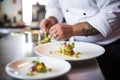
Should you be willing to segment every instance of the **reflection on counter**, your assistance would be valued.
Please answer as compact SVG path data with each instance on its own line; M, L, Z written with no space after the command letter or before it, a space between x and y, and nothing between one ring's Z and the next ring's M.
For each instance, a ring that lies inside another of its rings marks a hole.
M20 34L24 34L26 38L26 42L28 43L29 42L37 42L38 40L38 38L39 28L32 28L30 27L20 28L16 27L18 28L0 28L0 39L4 37L10 36L9 35L14 33L15 35L15 33Z
M38 42L38 36L39 30L27 30L23 32L25 34L26 40L27 43L36 42Z

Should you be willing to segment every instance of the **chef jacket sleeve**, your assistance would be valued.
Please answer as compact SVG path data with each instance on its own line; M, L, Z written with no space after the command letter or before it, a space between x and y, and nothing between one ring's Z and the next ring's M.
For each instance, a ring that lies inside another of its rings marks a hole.
M99 0L99 2L97 3L99 10L99 12L95 15L89 18L87 21L89 23L96 29L105 37L109 35L110 32L111 34L111 31L117 27L119 24L120 26L120 0Z
M51 16L53 16L59 21L57 22L62 22L63 18L63 16L60 5L59 6L58 0L51 0L53 1L49 0L46 6L46 14L45 18L47 18Z

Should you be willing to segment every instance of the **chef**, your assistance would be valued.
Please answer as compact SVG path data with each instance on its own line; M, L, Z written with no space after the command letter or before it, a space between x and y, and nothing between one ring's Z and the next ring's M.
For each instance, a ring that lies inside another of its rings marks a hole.
M120 45L120 0L48 0L48 2L46 6L46 12L45 19L43 19L40 23L40 27L43 31L47 32L53 37L57 40L67 40L67 39L75 41L80 41L89 42L93 43L98 44L104 47L106 51L103 55L97 58L97 60L105 76L106 80L115 80L115 78L118 78L119 80L119 74L117 74L117 71L119 71L120 60L120 49L119 51Z

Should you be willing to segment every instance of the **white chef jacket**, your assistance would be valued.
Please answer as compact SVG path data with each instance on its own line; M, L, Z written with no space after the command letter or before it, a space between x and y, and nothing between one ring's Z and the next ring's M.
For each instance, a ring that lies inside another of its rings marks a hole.
M116 39L120 39L120 0L49 0L46 6L46 18L50 16L53 16L57 18L58 22L62 22L64 16L66 23L71 25L82 22L88 22L90 24L102 34L90 36L87 37L85 36L74 36L69 40L82 41L91 42L103 45L106 44L113 43L111 42L118 40Z

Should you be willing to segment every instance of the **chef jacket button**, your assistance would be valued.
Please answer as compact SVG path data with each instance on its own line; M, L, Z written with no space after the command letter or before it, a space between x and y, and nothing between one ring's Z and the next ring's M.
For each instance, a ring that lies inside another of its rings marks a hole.
M69 10L66 10L66 12L69 12Z
M86 13L83 13L83 15L86 15Z

